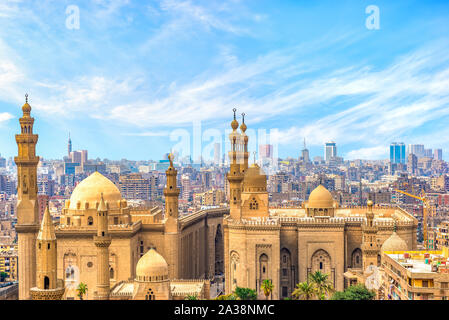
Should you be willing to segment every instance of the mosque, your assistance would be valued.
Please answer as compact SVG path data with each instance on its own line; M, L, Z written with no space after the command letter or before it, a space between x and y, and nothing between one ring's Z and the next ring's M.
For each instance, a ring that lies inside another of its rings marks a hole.
M328 274L335 288L342 291L348 281L348 272L364 272L369 265L380 265L381 245L398 242L409 250L416 249L417 220L399 207L381 208L370 203L367 207L339 208L329 191L321 185L312 191L307 202L300 208L270 208L266 174L256 163L248 164L248 137L245 133L247 128L243 118L240 128L235 116L231 124L228 182L230 199L229 208L203 210L181 218L178 213L177 172L170 157L170 165L166 172L167 184L164 190L165 200L165 215L160 208L137 210L129 207L114 184L98 172L93 173L76 187L62 212L59 224L54 226L47 209L39 229L37 197L37 166L40 158L34 154L38 136L33 131L34 118L30 116L31 108L27 102L22 106L23 117L19 119L22 133L16 135L19 153L15 160L18 172L17 230L19 246L19 299L77 299L76 289L81 282L88 285L87 299L115 299L119 300L138 299L183 299L190 294L204 300L210 298L211 281L225 278L225 293L231 293L237 286L255 288L260 298L264 298L261 286L264 279L271 279L274 287L271 298L280 299L290 296L297 283L306 280L309 274L318 270Z
M39 135L33 133L34 118L30 116L31 108L27 101L22 107L23 115L19 120L21 133L16 135L19 156L15 157L18 173L17 229L19 249L19 299L53 299L57 297L64 299L78 299L77 289L80 283L87 285L88 291L83 299L182 299L189 294L201 298L208 298L212 281L223 281L224 265L222 220L227 208L202 210L185 217L179 217L178 202L177 172L170 157L170 165L166 172L167 184L164 190L165 202L165 215L159 207L147 209L136 209L129 206L114 183L98 172L93 173L77 185L62 211L59 224L53 225L47 212L39 228L37 193L37 167L39 159L34 152ZM61 296L61 287L64 292Z

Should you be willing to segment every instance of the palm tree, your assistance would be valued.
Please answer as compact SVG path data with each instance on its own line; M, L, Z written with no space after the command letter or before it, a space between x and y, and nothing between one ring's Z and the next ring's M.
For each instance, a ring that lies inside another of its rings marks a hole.
M316 293L316 289L313 283L310 283L306 281L304 282L298 283L295 290L293 291L292 296L300 300L311 300L311 299Z
M266 299L268 299L268 297L272 292L274 287L271 280L269 279L264 279L262 283L261 287L263 291L265 296L266 296Z
M317 271L314 273L309 274L309 281L315 286L318 296L320 300L325 300L328 295L334 291L333 285L329 279L328 274L323 273L319 271Z
M87 292L88 291L87 284L81 282L80 284L79 282L79 285L77 289L78 295L78 297L81 299L79 300L83 300L83 297Z
M185 298L185 300L198 300L198 299L197 295L187 295Z

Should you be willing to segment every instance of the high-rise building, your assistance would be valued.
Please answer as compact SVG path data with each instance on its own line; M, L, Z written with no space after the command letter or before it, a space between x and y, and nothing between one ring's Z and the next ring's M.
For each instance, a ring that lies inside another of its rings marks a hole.
M390 144L390 163L393 164L399 164L397 163L405 164L405 144L401 142L402 143L398 143L394 142Z
M306 147L305 137L304 140L303 149L301 150L301 154L300 161L303 161L304 163L308 163L310 162L309 151Z
M71 162L74 163L80 163L80 164L88 162L87 161L88 155L88 151L86 150L79 150L75 151L72 151L70 154Z
M150 183L148 179L144 179L141 174L134 173L128 175L120 176L119 181L120 192L124 198L129 199L133 199L150 200Z
M415 154L411 153L409 153L408 156L407 167L408 173L412 174L416 174L418 163L418 158Z
M424 157L430 158L434 158L433 157L432 149L425 149L424 152Z
M272 159L273 155L273 145L269 144L262 144L264 145L259 145L259 157L262 159Z
M442 149L435 149L434 152L434 159L437 160L443 160L442 157Z
M324 154L326 163L328 163L331 159L337 157L337 150L336 143L332 141L330 142L326 142L325 145Z
M409 148L408 152L410 155L410 153L414 154L419 158L424 156L424 145L420 144L409 144Z
M214 163L215 165L219 165L220 163L221 148L221 144L219 143L215 143L214 146Z

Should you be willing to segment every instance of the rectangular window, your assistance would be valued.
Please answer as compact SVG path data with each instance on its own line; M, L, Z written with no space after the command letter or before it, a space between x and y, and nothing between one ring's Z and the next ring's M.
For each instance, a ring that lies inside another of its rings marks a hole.
M288 295L288 288L284 286L282 288L282 297L287 297Z
M422 283L422 287L423 287L427 288L428 286L428 281L427 280L423 280Z
M441 288L444 289L445 289L449 288L448 283L449 282L442 282L441 284Z

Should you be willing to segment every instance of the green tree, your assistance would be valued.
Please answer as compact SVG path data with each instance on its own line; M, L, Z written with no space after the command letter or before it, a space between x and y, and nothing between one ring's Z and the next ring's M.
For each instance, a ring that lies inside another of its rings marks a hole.
M86 294L88 290L87 285L87 284L80 282L82 283L79 283L78 289L77 287L78 297L81 299L79 300L83 300L84 295Z
M5 280L8 276L9 275L5 272L0 272L0 282L4 282Z
M375 292L368 289L366 287L364 284L356 284L358 285L354 285L347 288L343 291L336 291L332 297L332 300L374 300L375 296L376 296Z
M226 295L221 295L215 298L214 300L237 300L237 296L233 293Z
M334 289L332 284L330 280L329 279L328 274L323 273L319 271L316 271L316 272L309 274L309 282L315 286L317 295L320 300L325 300L330 294L334 292Z
M198 300L197 296L195 295L187 295L185 298L185 300Z
M316 294L316 289L313 283L310 283L306 281L307 282L302 282L297 284L296 288L293 292L292 295L295 299L304 300L311 300Z
M257 300L257 294L255 290L253 289L240 287L236 287L234 294L241 300Z
M264 279L262 283L261 287L267 300L268 300L268 295L269 297L272 292L274 287L272 283L271 279Z

